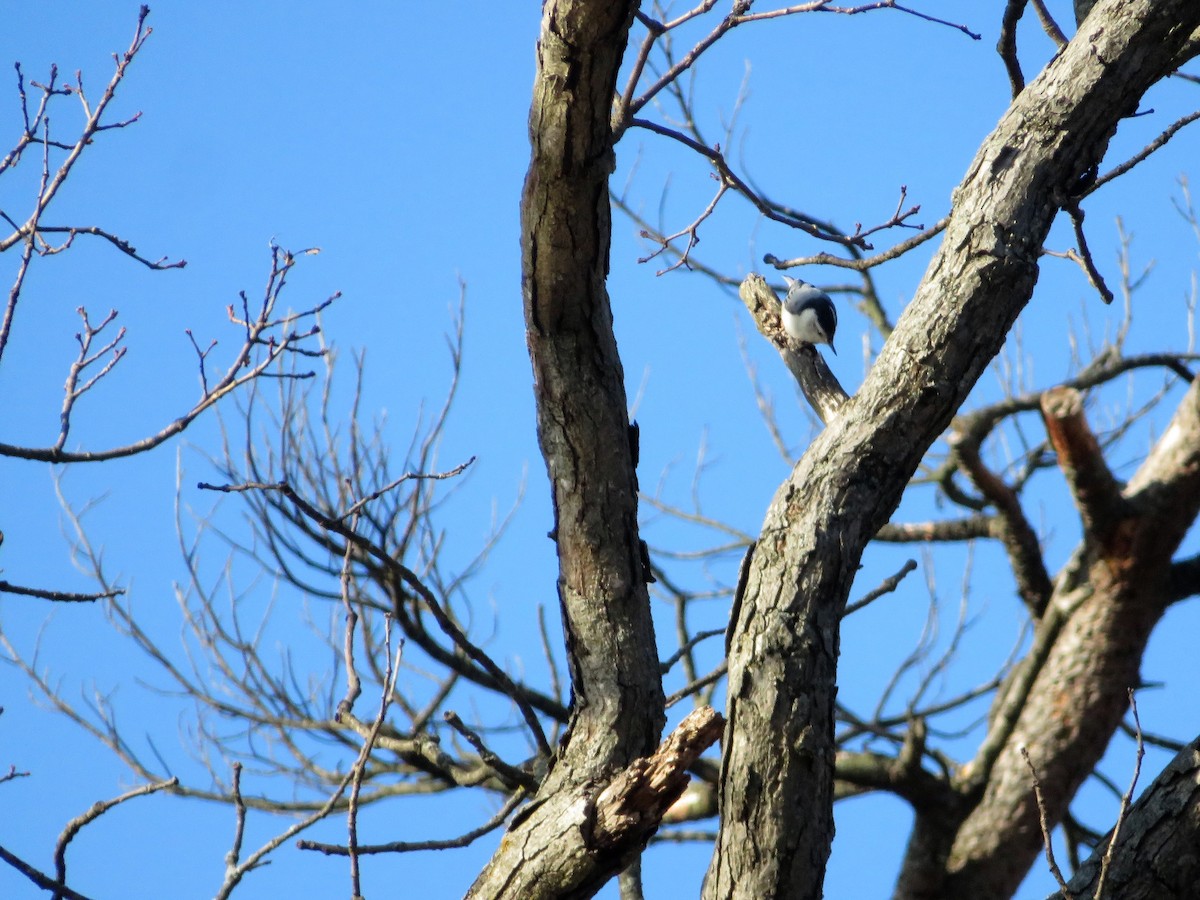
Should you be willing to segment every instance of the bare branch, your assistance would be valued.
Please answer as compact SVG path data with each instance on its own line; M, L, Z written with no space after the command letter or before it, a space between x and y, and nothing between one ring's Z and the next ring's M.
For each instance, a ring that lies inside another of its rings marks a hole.
M387 853L397 853L433 850L454 849L468 846L476 840L501 826L511 814L526 798L524 792L517 792L508 798L496 815L479 827L467 832L459 837L445 840L432 840L413 842L395 842L373 845L359 845L355 851L360 855ZM326 855L349 855L350 851L348 847L305 840L297 842L298 849L318 851Z
M664 814L682 793L688 782L687 770L711 744L718 739L725 724L723 717L710 707L702 707L691 712L672 732L653 755L636 760L597 796L594 839L601 847L621 845L656 827Z
M695 680L672 694L667 696L665 702L665 708L670 708L680 701L693 694L705 687L715 683L727 674L727 664L723 661L709 673Z
M1047 9L1043 0L1031 0L1039 20L1045 32L1054 43L1057 50L1061 51L1067 44L1068 40Z
M1085 533L1096 536L1104 545L1111 540L1120 521L1128 515L1128 509L1117 482L1109 470L1097 441L1084 418L1081 394L1074 389L1061 387L1048 390L1042 397L1042 408L1047 431L1058 455L1060 467L1067 479L1084 523Z
M185 259L170 261L165 256L155 260L151 260L138 254L135 247L129 242L105 230L95 226L54 226L38 225L37 235L65 233L67 237L63 243L55 247L45 246L39 250L39 255L48 256L70 249L77 235L86 235L95 236L105 239L121 252L152 270L159 271L184 268L188 265Z
M242 762L234 762L232 769L232 780L231 789L235 810L235 833L231 848L225 856L226 876L237 871L238 863L242 848L246 819L246 807L241 790L241 779L243 768Z
M1099 176L1091 183L1085 187L1080 199L1094 192L1111 181L1123 175L1142 162L1167 143L1184 127L1200 118L1200 111L1196 111L1180 118L1161 133L1155 140L1151 142L1141 151L1103 175Z
M964 518L920 523L887 523L877 533L874 539L885 542L903 543L922 542L945 542L966 541L995 536L994 516L976 515Z
M999 477L985 466L980 456L978 444L956 429L950 437L950 443L960 464L978 489L997 509L999 513L995 528L1009 555L1021 598L1035 619L1040 618L1052 592L1052 586L1042 555L1039 539L1025 515L1016 492Z
M739 293L760 332L771 340L802 389L809 403L826 426L833 420L849 398L814 346L809 344L796 344L784 334L780 321L780 302L761 276L753 274L745 278Z
M185 430L191 423L225 396L261 377L270 377L272 366L291 355L323 355L325 350L313 351L307 349L305 342L319 335L319 326L298 332L291 327L301 318L316 315L339 297L337 293L300 313L277 315L276 311L290 271L296 262L294 254L273 246L271 267L263 299L257 311L251 316L248 298L242 295L243 317L239 319L230 308L230 320L243 327L246 339L223 376L209 389L205 378L203 395L191 409L155 434L130 444L99 451L69 451L62 449L66 438L65 429L61 429L57 443L50 448L32 448L0 443L0 455L52 463L98 462L135 455L152 449ZM68 418L75 399L96 381L94 377L82 390L75 391L73 381L69 380L64 413ZM313 372L293 372L275 376L292 379L313 377ZM81 347L80 368L87 363L87 347ZM99 375L105 374L115 362L115 358ZM204 353L200 358L203 373Z
M39 598L56 602L92 602L102 599L109 599L126 593L123 589L112 589L96 592L68 592L27 587L13 584L5 580L0 580L0 593L6 593Z
M246 483L238 485L215 485L201 482L196 486L202 490L236 493L252 491L266 491L279 492L306 517L321 528L346 540L365 556L374 560L401 583L416 593L433 615L440 628L474 661L480 665L500 683L519 708L541 752L548 759L552 754L544 733L534 711L508 675L478 647L473 644L445 612L437 599L416 574L378 546L358 535L338 519L325 514L295 492L287 482L273 484L257 483Z
M1106 304L1110 304L1114 297L1097 267L1087 243L1085 234L1083 229L1084 213L1077 200L1071 199L1063 202L1062 206L1071 219L1077 243L1078 253L1072 253L1068 256L1080 264L1093 288L1100 294L1101 298Z
M1007 0L1001 23L1000 35L996 48L1005 66L1011 86L1011 95L1014 99L1024 88L1025 82L1017 52L1016 36L1018 24L1022 16L1028 0Z
M493 751L488 748L478 734L467 726L455 712L447 710L444 714L444 719L475 748L486 765L493 769L502 780L511 784L513 788L523 787L531 794L536 793L539 783L538 779L517 767L505 762Z
M1036 800L1040 824L1048 867L1058 883L1060 888L1061 895L1069 900L1068 886L1054 857L1050 828L1047 817L1047 813L1037 772L1030 758L1027 750L1022 746L1020 752L1028 767L1032 781L1032 787Z
M444 480L459 476L476 461L477 456L472 456L464 462L446 471L429 473L417 472L408 472L395 479L383 487L358 500L337 518L344 519L356 515L368 504L373 502L408 481L413 480Z
M0 859L25 876L42 890L54 892L54 896L64 898L64 900L90 900L86 896L71 889L61 882L53 879L10 852L0 845Z
M358 844L357 818L359 797L368 761L374 745L380 734L395 688L399 670L398 659L393 656L391 636L391 617L385 619L384 643L386 663L379 709L370 731L363 743L352 769L352 777L347 814L348 838L348 854L350 859L351 881L351 897L362 897L361 881L357 848ZM397 648L396 656L400 655Z
M860 226L853 234L845 236L823 230L803 219L784 215L764 200L739 176L732 169L719 147L711 148L677 130L646 119L634 118L631 124L673 139L706 158L714 165L721 188L707 209L689 227L666 239L664 243L688 234L690 238L688 250L694 245L695 229L711 212L727 188L731 188L751 202L767 218L803 231L813 237L845 246L868 250L873 246L866 241L866 237L881 230L896 227L924 227L911 225L906 221L920 211L919 205L906 210L902 209L906 194L905 188L901 188L900 202L890 219L863 232ZM681 260L688 254L686 250L681 256ZM657 253L640 261L647 261Z
M917 568L915 560L909 559L895 574L885 579L875 588L868 592L858 600L847 604L842 617L847 616L863 608L883 596L896 590L905 577Z
M55 847L54 858L56 881L60 884L66 884L66 851L69 844L83 828L113 808L129 800L164 790L171 791L179 785L179 779L174 777L164 781L143 785L112 799L96 802L86 811L69 822L60 835Z
M824 252L811 256L782 260L772 254L766 254L763 260L765 264L771 265L778 269L786 269L810 265L829 265L859 271L865 271L881 264L899 257L943 232L949 222L949 217L944 217L932 226L888 249L870 257L845 259Z
M328 816L337 806L345 789L353 776L352 772L346 774L341 783L321 808L297 822L278 835L268 841L256 851L235 867L227 867L223 884L215 896L216 900L226 900L247 873L262 865L265 857L290 839Z
M103 117L130 65L152 32L144 23L150 11L147 5L140 10L135 34L127 50L116 59L116 69L100 99L94 106L88 105L80 88L75 90L84 102L87 119L79 137L53 176L44 178L34 210L27 222L6 238L0 238L0 252L4 252L20 240L33 241L42 214L64 183L86 146L90 144L98 133L104 130L124 127L136 120L137 116L119 123L103 124ZM48 118L42 113L31 123L27 120L26 135L30 134L30 124L34 128L42 124L43 134L48 135ZM18 149L0 167L0 172L9 165L9 159L16 159L25 145L18 145ZM42 143L47 154L51 146L48 136L44 136ZM52 85L45 89L48 95L54 91Z
M1134 766L1129 787L1122 796L1118 816L1108 840L1108 845L1103 856L1094 895L1098 900L1104 896L1104 887L1117 845L1122 826L1125 821L1132 803L1133 794L1139 778L1144 754L1144 747L1134 691L1131 687L1128 692L1129 700L1135 726L1136 742L1136 753Z

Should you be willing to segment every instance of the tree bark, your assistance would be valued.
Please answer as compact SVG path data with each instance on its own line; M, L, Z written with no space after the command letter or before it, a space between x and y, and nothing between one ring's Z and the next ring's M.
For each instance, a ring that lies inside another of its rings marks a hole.
M1077 789L1098 762L1128 707L1127 691L1140 683L1139 666L1151 633L1169 604L1171 559L1200 510L1200 381L1194 381L1158 443L1123 491L1117 492L1095 439L1082 418L1080 397L1051 394L1043 405L1048 430L1078 504L1086 541L1075 553L1082 564L1065 569L1051 602L1052 612L1038 629L1053 636L1043 662L1028 660L1038 668L1011 729L1003 722L996 723L1005 740L994 760L982 753L966 780L987 778L982 798L958 830L947 861L943 896L1006 897L1013 893L1042 849L1042 834L1029 766L1037 773L1049 825L1059 823Z
M1112 832L1102 839L1092 857L1083 863L1068 885L1067 897L1092 899L1099 896L1132 900L1196 897L1200 891L1200 770L1200 741L1199 737L1181 750L1132 807L1122 823L1100 891L1103 861L1112 840ZM1057 891L1054 898L1063 896Z
M721 827L705 887L705 897L819 898L832 835L833 715L840 615L865 545L890 516L924 453L946 426L1002 343L1037 281L1039 249L1058 210L1101 157L1120 119L1133 113L1145 89L1169 72L1179 48L1200 22L1200 8L1190 0L1110 0L1098 6L1077 38L1020 94L980 150L954 196L954 209L942 243L915 297L860 390L814 442L771 502L750 566L730 645L727 725L721 775Z
M528 347L533 369L539 440L551 482L560 572L558 586L574 694L570 722L553 767L534 800L517 817L492 860L471 889L470 896L518 898L588 896L624 866L658 824L647 818L622 832L619 840L596 841L596 799L618 770L655 749L664 721L664 702L637 524L636 441L628 422L626 396L606 288L611 232L608 181L615 164L609 113L636 3L605 0L550 0L544 5L530 122L531 160L521 202L524 306Z

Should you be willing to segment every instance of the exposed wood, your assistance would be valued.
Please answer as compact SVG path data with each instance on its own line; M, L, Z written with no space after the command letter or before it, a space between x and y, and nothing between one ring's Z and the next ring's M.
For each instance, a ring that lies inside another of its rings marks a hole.
M1106 545L1113 541L1122 521L1130 512L1121 493L1120 486L1108 467L1098 440L1089 427L1083 412L1083 398L1079 391L1061 387L1047 391L1042 398L1042 411L1047 433L1058 457L1058 463L1067 480L1084 525L1085 533Z

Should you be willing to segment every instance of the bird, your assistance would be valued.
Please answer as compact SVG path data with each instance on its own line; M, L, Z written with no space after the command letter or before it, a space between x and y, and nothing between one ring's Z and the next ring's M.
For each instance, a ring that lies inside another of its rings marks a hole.
M837 323L836 309L828 294L807 282L784 275L784 279L788 286L788 291L781 307L781 323L786 333L796 340L812 344L827 343L835 354L834 340Z

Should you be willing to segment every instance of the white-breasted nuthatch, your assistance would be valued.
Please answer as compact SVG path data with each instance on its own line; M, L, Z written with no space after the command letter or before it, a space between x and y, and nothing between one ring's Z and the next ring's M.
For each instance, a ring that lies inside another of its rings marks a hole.
M834 340L837 324L836 310L829 295L809 283L783 275L789 289L781 307L781 322L786 333L797 340L813 344L827 343L836 355Z

